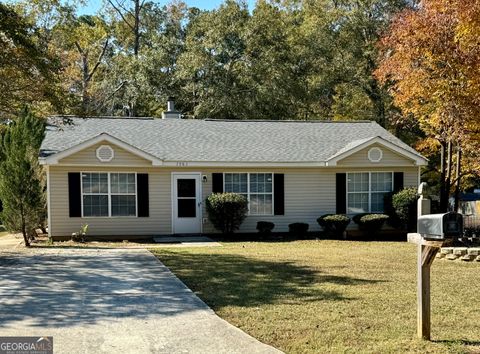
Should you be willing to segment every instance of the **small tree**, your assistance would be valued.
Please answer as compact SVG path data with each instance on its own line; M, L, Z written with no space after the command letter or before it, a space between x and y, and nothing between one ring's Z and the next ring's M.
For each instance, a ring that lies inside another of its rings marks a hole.
M5 226L9 231L22 233L26 247L30 245L30 237L35 229L43 223L46 214L45 209L44 185L42 171L38 161L38 153L44 134L44 122L30 113L29 109L24 109L18 119L8 126L0 142L0 185L0 197L3 203L2 220Z
M217 230L219 230L224 234L230 234L237 230L245 218L248 211L248 200L242 195L234 193L213 193L206 200L206 207L209 219Z

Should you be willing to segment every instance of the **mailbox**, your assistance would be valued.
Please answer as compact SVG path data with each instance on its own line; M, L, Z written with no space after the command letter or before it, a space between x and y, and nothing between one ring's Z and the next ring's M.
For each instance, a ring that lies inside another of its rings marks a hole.
M463 236L463 218L461 214L453 212L448 213L423 215L418 217L418 228L417 232L425 239L443 240L446 239L459 238Z

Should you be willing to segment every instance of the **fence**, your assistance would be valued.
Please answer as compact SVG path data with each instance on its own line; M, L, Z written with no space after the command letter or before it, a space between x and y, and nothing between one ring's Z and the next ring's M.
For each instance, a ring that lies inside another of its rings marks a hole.
M464 236L467 237L472 237L479 238L480 236L480 216L476 215L465 215L463 216L464 222Z

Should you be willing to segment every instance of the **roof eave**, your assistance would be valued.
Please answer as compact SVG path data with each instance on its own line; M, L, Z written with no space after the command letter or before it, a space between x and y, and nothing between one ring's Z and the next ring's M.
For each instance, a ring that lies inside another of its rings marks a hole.
M106 141L110 143L118 146L133 154L152 162L152 166L163 166L163 161L154 156L123 141L107 133L101 133L101 134L80 143L62 151L55 153L45 157L39 157L39 163L42 165L54 165L59 164L60 160L72 155L82 150L90 147L103 141Z
M406 149L399 145L389 141L385 139L380 136L376 136L369 139L362 143L357 145L351 149L345 151L339 154L335 154L330 157L326 162L326 166L330 166L332 167L337 166L338 161L342 160L351 155L373 144L377 143L384 146L389 149L401 155L413 160L415 166L424 166L428 164L428 159L418 153L414 153Z

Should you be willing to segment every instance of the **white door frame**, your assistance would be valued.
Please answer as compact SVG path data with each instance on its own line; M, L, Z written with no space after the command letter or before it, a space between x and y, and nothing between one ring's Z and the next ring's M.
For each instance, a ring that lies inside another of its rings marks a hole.
M176 233L175 227L175 223L177 207L177 197L176 199L177 190L176 179L180 176L191 177L195 177L196 181L196 189L197 211L197 219L199 219L199 233L203 233L203 214L202 185L202 172L186 172L176 171L171 173L171 224L172 234Z

